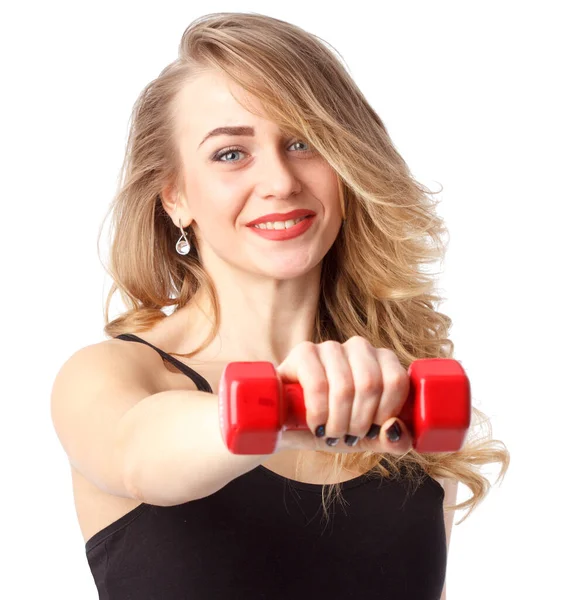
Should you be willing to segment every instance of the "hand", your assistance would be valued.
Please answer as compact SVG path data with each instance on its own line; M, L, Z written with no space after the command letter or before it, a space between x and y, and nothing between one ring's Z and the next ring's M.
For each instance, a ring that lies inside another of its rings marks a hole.
M364 338L355 335L342 344L331 340L317 344L305 341L294 346L286 358L275 370L284 381L300 383L304 393L307 425L310 431L285 431L279 449L304 449L349 453L370 451L384 453L403 454L413 448L413 440L404 423L397 418L408 396L410 388L410 378L393 351L385 348L375 348ZM398 441L392 442L386 434L395 421L401 429L401 436ZM366 438L370 431L373 439ZM317 431L324 434L318 438Z

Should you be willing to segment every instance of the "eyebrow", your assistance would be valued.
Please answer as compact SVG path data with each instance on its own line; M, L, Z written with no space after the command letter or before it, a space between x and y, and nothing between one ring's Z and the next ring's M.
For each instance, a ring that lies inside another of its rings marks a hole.
M223 135L246 136L254 136L255 132L253 127L245 126L222 126L214 129L207 133L206 135L200 143L198 148L209 138L215 136Z

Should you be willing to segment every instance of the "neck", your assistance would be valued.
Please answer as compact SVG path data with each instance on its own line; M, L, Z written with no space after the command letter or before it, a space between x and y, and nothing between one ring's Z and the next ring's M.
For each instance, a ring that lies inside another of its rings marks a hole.
M270 361L279 366L294 346L301 342L313 339L320 286L320 264L297 279L244 281L235 276L214 279L220 307L220 325L218 333L210 345L200 353L200 358L222 362L241 361ZM186 319L182 325L182 341L186 348L179 352L188 352L204 341L212 329L212 312L209 298L198 293L182 311Z

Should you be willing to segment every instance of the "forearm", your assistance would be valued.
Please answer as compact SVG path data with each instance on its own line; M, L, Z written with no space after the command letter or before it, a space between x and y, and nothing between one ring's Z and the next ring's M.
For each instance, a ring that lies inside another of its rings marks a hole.
M181 390L161 392L147 397L127 412L119 423L118 439L126 486L132 497L146 503L162 506L172 506L211 495L234 479L255 468L267 459L269 455L236 455L229 452L221 437L218 413L218 397L204 392Z

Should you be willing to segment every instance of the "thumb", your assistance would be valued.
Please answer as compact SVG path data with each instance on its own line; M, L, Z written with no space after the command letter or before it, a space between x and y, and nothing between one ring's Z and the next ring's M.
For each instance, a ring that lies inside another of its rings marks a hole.
M392 417L383 423L380 430L379 439L381 445L385 448L385 452L393 454L404 454L413 448L413 439L404 422L396 417Z

